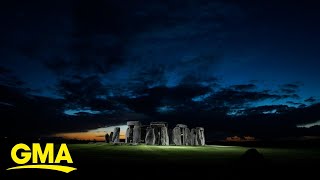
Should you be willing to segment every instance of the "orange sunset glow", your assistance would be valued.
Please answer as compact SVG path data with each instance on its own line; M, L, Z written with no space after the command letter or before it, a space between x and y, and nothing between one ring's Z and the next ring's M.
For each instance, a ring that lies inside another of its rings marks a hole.
M96 129L90 130L83 132L76 132L58 133L53 135L53 137L61 137L67 139L87 140L105 141L105 135L106 133L110 134L113 130L115 126L111 126L111 127L98 128ZM122 125L117 127L120 127L120 139L125 139L125 133L127 126L125 125Z

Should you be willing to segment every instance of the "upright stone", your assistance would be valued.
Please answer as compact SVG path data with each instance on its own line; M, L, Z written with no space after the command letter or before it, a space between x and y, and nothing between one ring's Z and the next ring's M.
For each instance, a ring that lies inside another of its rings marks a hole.
M140 143L141 139L141 127L139 126L134 126L133 131L133 143Z
M118 143L120 142L120 127L115 127L114 130L113 137L113 141L111 142Z
M196 145L204 146L205 144L205 143L204 128L200 127L197 127L196 130Z
M173 137L172 141L173 139L173 144L174 144L178 146L182 145L181 142L181 131L179 127L175 127L173 130L172 136L173 134L172 139Z
M105 135L105 142L108 143L109 143L109 134L107 132Z
M130 128L128 127L126 131L126 134L125 143L129 143L130 139L129 141Z
M190 146L191 144L191 133L189 129L190 128L185 128L185 145Z
M113 142L113 134L115 133L111 132L109 138L109 142Z
M155 136L154 129L150 127L149 126L146 130L145 144L146 143L148 145L154 145L155 143L155 138L156 140Z
M169 145L169 139L168 128L168 124L165 122L151 122L150 124L150 128L152 128L154 132L155 136L155 145Z
M201 145L204 146L205 145L205 141L204 128L203 127L199 127L200 131L200 133L201 139L200 137L201 141Z
M139 121L127 121L128 128L126 134L126 143L140 143L141 141L141 125Z
M167 127L161 127L161 145L169 145L169 138L168 131Z
M195 146L196 144L196 131L193 127L191 130L190 137L190 142L191 144L189 145Z
M169 143L170 145L174 145L173 138L173 129L168 129L169 135Z

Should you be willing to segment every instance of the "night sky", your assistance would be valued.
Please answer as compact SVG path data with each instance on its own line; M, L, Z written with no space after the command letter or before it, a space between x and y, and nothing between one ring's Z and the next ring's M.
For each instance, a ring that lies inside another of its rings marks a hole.
M0 6L1 21L0 36L0 116L1 121L0 136L14 136L23 137L63 135L67 134L72 138L84 139L89 137L99 139L108 126L123 125L129 120L139 120L145 124L155 121L167 121L171 127L178 123L186 124L190 127L203 126L208 140L217 140L232 136L252 136L258 139L294 137L307 137L320 136L320 73L319 69L320 15L319 7L316 2L274 1L201 0L147 0L116 0L78 1L11 1Z

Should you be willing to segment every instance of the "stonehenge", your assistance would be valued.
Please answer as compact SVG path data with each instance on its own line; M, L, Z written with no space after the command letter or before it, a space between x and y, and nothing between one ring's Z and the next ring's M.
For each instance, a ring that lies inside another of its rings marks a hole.
M168 129L168 123L164 122L152 122L147 126L142 124L138 121L127 121L127 129L125 133L125 138L124 140L126 144L140 144L153 145L166 146L170 145L181 146L205 146L205 136L203 127L197 127L189 129L187 125L182 124L178 124L172 129ZM109 142L114 143L120 143L120 127L115 127L113 132L110 133L109 137L106 136L106 142L108 142L107 138L109 138Z
M125 134L125 143L134 144L141 144L143 143L147 145L159 145L166 146L170 145L183 146L205 146L205 141L204 128L200 127L193 128L190 130L187 125L182 124L178 124L172 129L168 129L168 122L151 122L149 126L144 126L138 121L128 121L127 124L128 127Z

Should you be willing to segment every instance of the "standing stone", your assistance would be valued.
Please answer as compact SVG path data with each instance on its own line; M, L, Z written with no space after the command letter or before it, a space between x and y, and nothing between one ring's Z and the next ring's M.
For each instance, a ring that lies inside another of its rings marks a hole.
M161 141L161 145L169 145L169 140L168 131L167 127L161 127L161 139L160 137Z
M160 145L161 141L160 142L161 138L160 135L160 131L158 127L150 127L153 129L155 136L155 145Z
M139 126L134 126L133 131L133 141L132 139L133 143L140 143L141 137L141 127Z
M125 143L129 143L129 139L130 129L129 126L126 131L126 134Z
M169 139L168 128L168 124L165 122L151 122L150 124L150 128L152 128L154 132L155 136L155 145L169 145Z
M185 145L189 146L190 144L191 146L191 133L189 129L190 128L185 128L184 136L185 140Z
M118 143L120 142L120 127L116 127L114 128L113 141L111 142Z
M191 144L189 145L195 146L196 144L196 131L193 127L191 130L190 137L190 142Z
M126 143L140 143L141 141L141 123L138 121L127 121L128 128L126 134Z
M173 143L178 146L182 145L181 142L181 132L180 127L175 127L173 130Z
M111 132L109 138L109 142L113 142L113 132Z
M169 143L170 145L174 145L173 138L173 129L168 129L169 135Z
M154 145L155 143L155 139L156 139L154 131L154 129L150 127L148 127L146 131L146 135L145 142L147 145Z
M109 134L107 132L105 135L105 142L108 143L109 143Z
M204 146L205 144L205 143L204 128L200 127L197 127L196 130L196 145Z
M200 128L200 137L201 145L204 146L205 145L205 141L204 128L200 127L199 130Z

